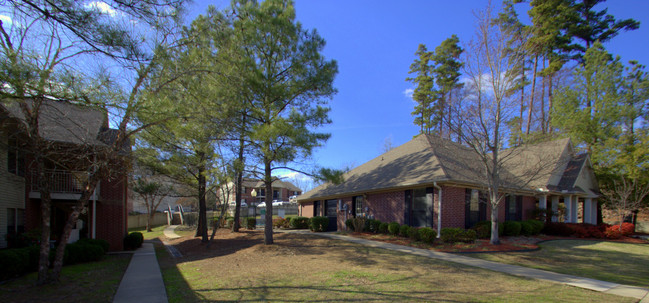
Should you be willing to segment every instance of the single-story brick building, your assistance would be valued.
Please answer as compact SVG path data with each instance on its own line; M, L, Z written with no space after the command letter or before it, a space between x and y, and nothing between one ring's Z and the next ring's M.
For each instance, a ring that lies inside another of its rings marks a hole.
M326 216L330 218L330 230L345 230L345 219L360 216L368 216L386 222L394 221L416 227L432 227L438 230L447 227L470 228L478 222L490 219L490 208L486 193L486 179L483 166L477 153L465 146L433 135L420 135L411 140L346 173L344 182L340 184L326 183L298 197L301 215L308 217L317 216ZM500 175L503 181L501 191L505 196L499 207L498 221L513 220L523 220L531 218L535 209L549 206L556 211L562 203L566 222L596 223L596 200L599 196L598 184L587 154L575 155L570 139L561 139L535 145L501 151L501 159L506 159L504 170ZM583 203L582 213L578 215L579 203Z

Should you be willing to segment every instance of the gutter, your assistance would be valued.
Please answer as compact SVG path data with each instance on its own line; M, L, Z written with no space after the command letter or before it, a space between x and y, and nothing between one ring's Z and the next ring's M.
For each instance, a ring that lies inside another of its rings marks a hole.
M433 182L433 186L438 190L438 217L437 224L438 222L437 234L437 238L440 238L441 232L441 223L442 203L442 189L441 187L437 185L437 182Z

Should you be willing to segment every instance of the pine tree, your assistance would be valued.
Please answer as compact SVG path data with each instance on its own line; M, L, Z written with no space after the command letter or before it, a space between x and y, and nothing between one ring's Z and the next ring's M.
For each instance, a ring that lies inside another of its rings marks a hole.
M417 103L412 114L415 117L414 124L420 126L420 134L430 134L437 124L433 121L432 116L433 108L436 107L434 96L438 93L434 89L434 80L432 76L431 57L433 54L427 50L426 45L420 44L415 54L417 57L411 65L409 73L415 75L405 80L412 82L415 86L412 98Z

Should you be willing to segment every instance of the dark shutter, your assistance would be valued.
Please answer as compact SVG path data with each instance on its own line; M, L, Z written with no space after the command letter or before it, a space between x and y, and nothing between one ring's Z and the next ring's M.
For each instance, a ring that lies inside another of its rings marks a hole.
M429 221L427 226L432 227L434 226L434 210L433 212L434 206L434 189L433 187L429 187L427 188L426 189L426 193L427 199L430 198L430 206L426 213L428 220Z
M467 189L469 188L465 189L465 228L470 228L471 226L471 213L470 209L471 195L471 189Z
M522 208L523 210L522 203L522 196L516 196L516 208L517 214L516 212L517 221L522 221Z
M404 219L404 223L410 225L411 225L410 218L411 207L413 202L412 198L413 200L412 190L406 190L405 192L405 196Z

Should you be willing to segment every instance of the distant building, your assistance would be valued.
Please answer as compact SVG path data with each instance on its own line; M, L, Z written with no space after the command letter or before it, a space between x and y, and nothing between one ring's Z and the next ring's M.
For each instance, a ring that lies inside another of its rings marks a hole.
M252 206L251 203L255 205L265 201L265 186L263 181L248 179L244 179L242 189L241 187L242 199L242 203L246 203L248 206ZM282 201L289 201L291 197L302 195L302 190L290 182L281 180L277 180L272 183L273 195L273 200ZM231 182L227 185L227 189L223 188L222 190L221 196L222 202L229 198L228 202L235 201L235 184ZM224 191L228 193L227 196L222 194ZM253 196L253 190L256 195L257 196Z

